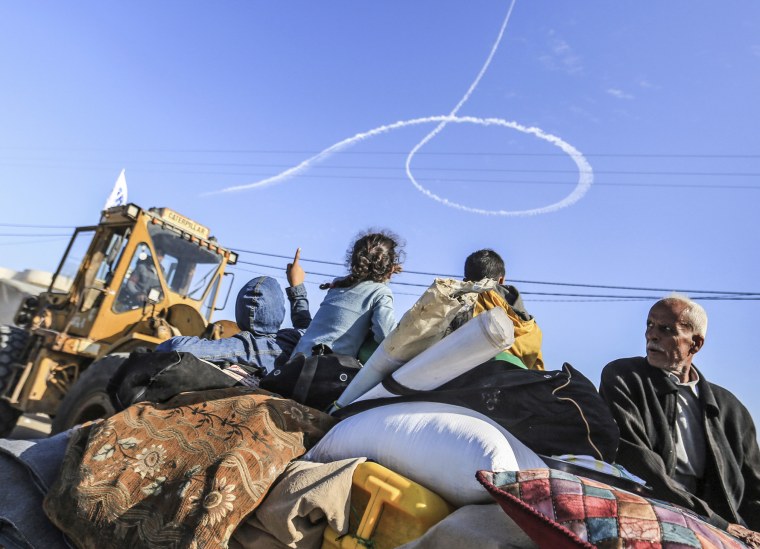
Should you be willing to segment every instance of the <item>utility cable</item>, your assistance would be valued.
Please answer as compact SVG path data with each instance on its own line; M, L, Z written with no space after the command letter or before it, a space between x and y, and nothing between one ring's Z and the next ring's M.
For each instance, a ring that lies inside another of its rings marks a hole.
M283 267L252 262L242 260L238 260L238 263L255 266L274 269L280 270L284 270ZM391 280L390 284L405 286L427 288L430 284L425 284L402 282ZM343 276L329 273L324 273L312 271L304 271L308 274L318 276L326 276L334 279Z
M263 273L234 265L236 266L231 266L231 269L242 271L254 274L261 276L268 276L282 281L289 282L286 277L281 276L277 275L266 275ZM394 295L403 295L415 297L418 297L422 294L416 293L410 293L406 292L394 291ZM307 284L316 286L320 286L322 283L305 280L303 284Z
M636 296L576 293L548 292L522 291L520 293L525 296L532 295L546 296L567 297L599 298L608 299L616 299L657 300L662 296ZM760 295L753 297L754 294L736 296L728 295L719 295L697 296L692 299L698 300L731 300L735 301L748 300L760 300ZM239 259L238 263L279 270L283 270L282 266L277 266L240 260ZM424 288L428 288L430 284L412 283L402 282L391 280L389 284L396 285ZM337 278L335 274L306 271L307 274Z
M668 288L661 288L626 286L591 284L527 280L510 278L508 281L523 284L531 284L576 287L606 289L657 292L676 292L690 294L714 294L744 296L760 296L760 292L743 292L727 291L705 290L692 290ZM442 274L438 273L408 270L404 269L401 274L408 274L446 278L460 278L462 274ZM233 248L236 252L286 259L292 259L292 256L237 248ZM344 263L315 259L306 258L302 256L299 261L338 266L344 267Z
M72 235L69 233L0 233L0 237L69 237Z
M514 279L510 278L510 282L521 284L528 284L600 289L605 289L650 292L675 292L693 295L698 294L708 294L695 299L711 300L730 299L726 296L736 296L734 300L756 300L756 296L760 296L760 292L747 292L644 287L561 282ZM0 237L70 237L68 233L0 233ZM421 271L403 270L402 274L450 278L460 278L460 274L445 274ZM292 260L292 256L237 248L233 248L237 252ZM572 297L593 297L589 294L571 294L549 293L522 291L523 295L552 295ZM343 267L345 263L301 257L301 261ZM49 228L74 228L66 226L24 225L0 224L0 226L9 226ZM638 297L645 299L659 299L659 297L641 296L601 296L597 297L632 299ZM240 259L240 263L275 269L282 269L282 267L244 261ZM395 281L392 284L425 288L429 285ZM327 273L312 272L308 274L335 278L341 275ZM38 241L25 241L29 244L55 241L53 240L40 240ZM17 243L5 242L0 245L11 245Z
M0 223L0 227L25 228L64 229L75 229L77 226L57 225L51 225L29 224L18 224L4 223Z
M121 154L126 152L149 153L228 154L280 154L309 155L318 154L317 150L215 149L155 149L133 148L69 147L38 147L0 146L0 150L79 152L117 152ZM734 159L742 158L751 159L760 158L760 154L752 154L728 153L724 154L712 153L606 153L585 153L589 157L651 158L708 158L713 159L717 158ZM469 156L546 157L565 157L563 153L548 152L542 153L509 152L489 151L453 151L449 152L423 151L416 154L424 156L450 156L454 155ZM355 151L347 150L340 153L348 155L386 155L407 156L409 151Z
M0 246L19 245L25 245L23 246L34 244L48 243L55 242L59 242L63 241L65 237L61 237L57 238L36 240L27 240L23 242L19 241L4 242L0 242Z
M738 190L760 190L760 185L693 183L676 183L608 182L595 182L594 186L621 188L656 188ZM515 185L568 186L578 184L573 181L527 180L500 179L431 177L423 178L435 183L457 183L480 184ZM132 167L131 172L225 176L256 177L266 177L268 174L234 171L184 170L161 170ZM681 176L734 177L759 177L760 173L738 172L631 172L614 172L618 174L639 175ZM401 182L403 178L391 176L358 175L344 175L306 173L299 175L303 179L322 179L334 181L344 180L357 181L392 181ZM422 172L427 170L446 171L466 171L470 172L487 171L502 171L516 173L548 173L544 170L498 170L492 169L482 170L475 168L416 168ZM399 170L394 167L376 167L368 166L360 169L377 171L382 170ZM75 169L71 166L44 166L49 167ZM595 173L609 174L613 172L603 171ZM340 166L331 166L330 169L340 169ZM556 171L551 173L564 173L564 171ZM314 169L325 167L317 165ZM39 162L34 165L40 167Z

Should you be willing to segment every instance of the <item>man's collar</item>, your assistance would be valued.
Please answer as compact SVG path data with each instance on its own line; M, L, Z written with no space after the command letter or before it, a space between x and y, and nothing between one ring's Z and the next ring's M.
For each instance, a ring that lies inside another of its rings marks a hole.
M692 363L690 370L690 376L692 380L686 384L698 384L699 388L699 397L705 407L705 412L712 416L719 414L719 409L717 402L708 382L704 379ZM670 393L674 393L678 391L678 386L683 384L675 380L673 376L663 370L655 368L647 363L648 368L656 369L660 371L663 375L654 377L654 385L656 390L659 395L664 395Z
M665 372L668 378L669 378L677 385L685 386L689 386L693 388L698 384L701 379L699 374L697 370L692 366L690 366L689 371L689 381L682 382L679 375L669 371Z
M655 370L660 373L650 376L650 377L658 394L663 395L678 392L678 387L681 383L680 378L676 375L651 365L645 360L648 368ZM700 378L699 374L693 364L690 369L690 376L696 375L699 380Z
M686 388L692 392L695 396L699 397L699 391L697 386L701 378L695 368L690 367L689 374L689 381L683 382L681 381L680 376L672 372L666 372L668 378L679 388Z

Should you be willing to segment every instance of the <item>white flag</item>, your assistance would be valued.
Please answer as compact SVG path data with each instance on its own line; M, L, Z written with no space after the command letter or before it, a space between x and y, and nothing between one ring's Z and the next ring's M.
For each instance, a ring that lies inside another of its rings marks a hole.
M116 181L112 191L105 204L103 209L107 209L116 206L120 206L127 203L127 186L124 169L123 168L120 174Z

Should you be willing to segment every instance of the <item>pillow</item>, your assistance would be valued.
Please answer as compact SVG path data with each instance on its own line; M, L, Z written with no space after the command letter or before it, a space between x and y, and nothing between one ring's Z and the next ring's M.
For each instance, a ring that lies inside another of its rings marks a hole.
M448 404L425 402L402 402L374 408L347 418L331 429L325 437L305 455L305 459L323 463L357 457L366 457L428 488L456 506L490 501L490 497L478 484L473 474L480 469L499 470L517 470L546 466L538 456L491 419L477 412L461 407Z
M657 547L662 549L707 548L746 548L743 543L706 522L690 511L662 501L643 497L590 479L551 469L537 469L517 472L500 472L478 471L477 478L504 510L540 547L563 548Z

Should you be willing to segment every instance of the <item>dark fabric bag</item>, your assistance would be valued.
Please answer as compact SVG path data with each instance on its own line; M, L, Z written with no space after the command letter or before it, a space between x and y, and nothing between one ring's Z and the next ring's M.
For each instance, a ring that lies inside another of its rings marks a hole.
M274 370L263 377L259 385L261 389L267 390L319 410L324 410L336 400L358 372L362 365L356 358L350 356L334 354L325 346L320 345L314 348L315 355L308 357L299 353L284 365Z
M373 407L405 401L427 401L449 403L477 411L493 419L537 453L549 455L573 454L588 455L611 463L615 459L619 438L619 430L608 408L591 382L571 365L564 363L562 370L542 371L512 368L503 361L491 360L476 367L434 390L420 391L408 388L396 382L391 374L383 382L385 390L400 396L360 401L338 410L333 415L341 419Z
M225 388L237 385L239 376L232 376L214 364L201 360L189 353L176 351L166 352L134 351L119 367L111 378L107 386L107 392L116 411L120 411L135 403L145 401L157 403L163 402L182 392Z

